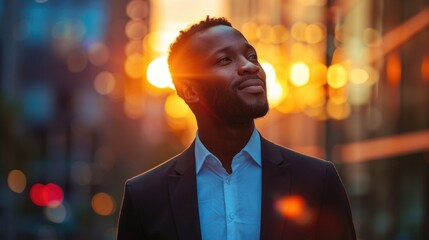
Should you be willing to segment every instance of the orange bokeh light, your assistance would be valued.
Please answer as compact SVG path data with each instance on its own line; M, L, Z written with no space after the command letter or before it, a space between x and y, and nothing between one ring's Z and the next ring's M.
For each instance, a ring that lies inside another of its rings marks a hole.
M388 57L386 65L386 73L388 82L393 86L397 86L399 83L401 79L402 72L401 65L401 59L398 53L393 53Z
M429 56L426 56L423 60L422 62L421 69L422 76L423 80L429 82Z
M92 197L91 204L94 211L98 214L102 216L107 216L113 214L116 208L116 203L112 196L106 193L100 192L99 192Z
M290 219L297 219L304 215L304 213L306 209L306 203L304 199L300 196L296 195L292 195L279 199L276 203L276 208L279 213L284 217Z
M11 171L10 172L7 179L8 185L12 191L18 193L22 193L25 189L27 182L27 180L25 174L21 171L16 169Z

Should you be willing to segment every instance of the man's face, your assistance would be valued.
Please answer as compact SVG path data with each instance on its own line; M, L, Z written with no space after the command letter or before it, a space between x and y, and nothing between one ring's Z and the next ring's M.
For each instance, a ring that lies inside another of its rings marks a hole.
M215 26L201 32L196 33L191 39L189 46L190 52L194 57L189 61L193 66L195 77L191 82L197 91L199 96L200 102L211 114L219 120L229 124L241 124L253 121L253 119L264 116L268 110L268 105L266 93L266 75L258 61L255 49L250 45L240 32L230 27L221 25Z

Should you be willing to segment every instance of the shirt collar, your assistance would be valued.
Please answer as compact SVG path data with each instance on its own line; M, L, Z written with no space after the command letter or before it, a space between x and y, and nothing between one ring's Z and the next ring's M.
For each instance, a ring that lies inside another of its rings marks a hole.
M245 146L236 156L240 154L245 152L250 155L251 158L260 166L261 166L261 141L260 136L258 131L254 128L253 132L248 142ZM197 132L196 136L195 145L195 152L196 170L196 174L198 174L204 163L209 156L215 157L204 145L201 141Z

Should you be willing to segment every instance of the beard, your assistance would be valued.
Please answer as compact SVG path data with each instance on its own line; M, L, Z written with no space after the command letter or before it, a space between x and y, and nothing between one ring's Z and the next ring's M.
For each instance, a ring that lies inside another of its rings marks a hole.
M236 126L251 123L254 119L262 117L266 115L269 109L268 102L266 97L262 100L256 98L250 104L242 99L236 91L231 90L226 93L224 89L221 89L217 86L213 86L207 85L201 88L203 94L203 101L207 111L215 118L221 122L232 126Z

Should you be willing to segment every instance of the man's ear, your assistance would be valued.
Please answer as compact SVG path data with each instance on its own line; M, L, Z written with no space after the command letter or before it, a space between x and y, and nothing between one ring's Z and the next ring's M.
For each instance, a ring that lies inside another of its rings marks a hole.
M178 90L177 88L177 92L179 96L183 98L186 103L195 103L199 101L199 97L197 92L195 88L192 86L188 84L182 84Z
M195 103L199 101L199 97L197 92L193 86L185 85L182 89L183 99L188 103Z

